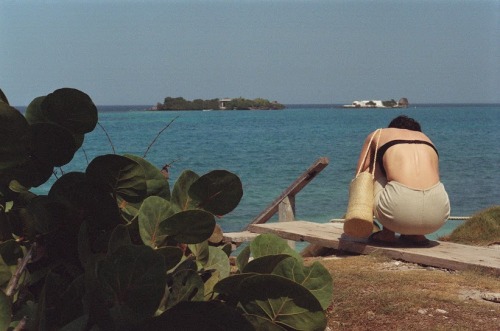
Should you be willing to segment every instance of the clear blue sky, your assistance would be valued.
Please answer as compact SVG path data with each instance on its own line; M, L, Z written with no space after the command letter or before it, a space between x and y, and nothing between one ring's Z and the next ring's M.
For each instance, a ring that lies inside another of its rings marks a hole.
M389 1L342 1L336 0L314 1L271 0L267 1L219 0L208 1L180 0L176 1L48 0L0 0L0 87L13 105L26 105L36 96L45 95L60 87L74 87L88 93L97 105L126 104L154 104L169 96L206 99L227 97L264 98L285 103L346 103L361 99L397 99L407 97L411 103L458 102L500 102L500 1L427 1L423 0Z

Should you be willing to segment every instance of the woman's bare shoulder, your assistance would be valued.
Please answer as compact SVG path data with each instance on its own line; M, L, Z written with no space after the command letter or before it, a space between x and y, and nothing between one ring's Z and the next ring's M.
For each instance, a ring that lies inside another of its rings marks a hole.
M404 129L392 128L384 128L382 131L381 141L385 141L385 142L397 139L416 140L422 140L431 142L430 138L422 132Z

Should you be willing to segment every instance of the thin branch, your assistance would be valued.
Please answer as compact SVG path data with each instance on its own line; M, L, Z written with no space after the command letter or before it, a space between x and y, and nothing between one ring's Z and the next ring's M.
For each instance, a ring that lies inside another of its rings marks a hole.
M108 140L112 148L113 154L117 154L116 153L114 146L110 137L104 127L98 122L97 123L104 132L107 137Z
M82 147L82 151L86 160L86 163L88 166L89 162L88 157L85 149Z
M26 268L28 263L31 261L37 244L33 242L33 244L23 258L18 259L18 263L15 271L9 282L5 292L8 297L13 296L15 292L18 288L18 284L20 279Z
M143 156L143 158L146 158L146 156L149 150L153 145L162 133L180 116L177 116L171 120L162 130L160 130L156 137L155 137L146 150Z
M23 316L21 320L20 320L18 324L13 330L14 331L19 331L28 330L27 327L27 322L28 318L27 316Z
M168 180L169 178L169 169L172 165L174 163L179 160L177 159L178 160L174 160L171 162L166 164L162 167L161 172L166 179Z

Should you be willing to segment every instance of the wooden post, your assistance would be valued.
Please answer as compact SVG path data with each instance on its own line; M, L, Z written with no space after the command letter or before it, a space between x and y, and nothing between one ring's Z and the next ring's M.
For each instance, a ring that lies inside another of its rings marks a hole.
M279 205L278 220L278 222L290 222L295 221L295 197L293 196L288 196L283 199ZM295 249L295 241L291 240L288 240L288 245L293 249Z

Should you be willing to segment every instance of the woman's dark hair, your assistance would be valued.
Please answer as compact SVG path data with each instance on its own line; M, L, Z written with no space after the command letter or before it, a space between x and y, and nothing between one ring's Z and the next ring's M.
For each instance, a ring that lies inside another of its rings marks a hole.
M419 123L415 120L405 115L400 115L392 120L389 125L388 127L391 128L407 129L410 130L417 131L421 132L421 127Z

